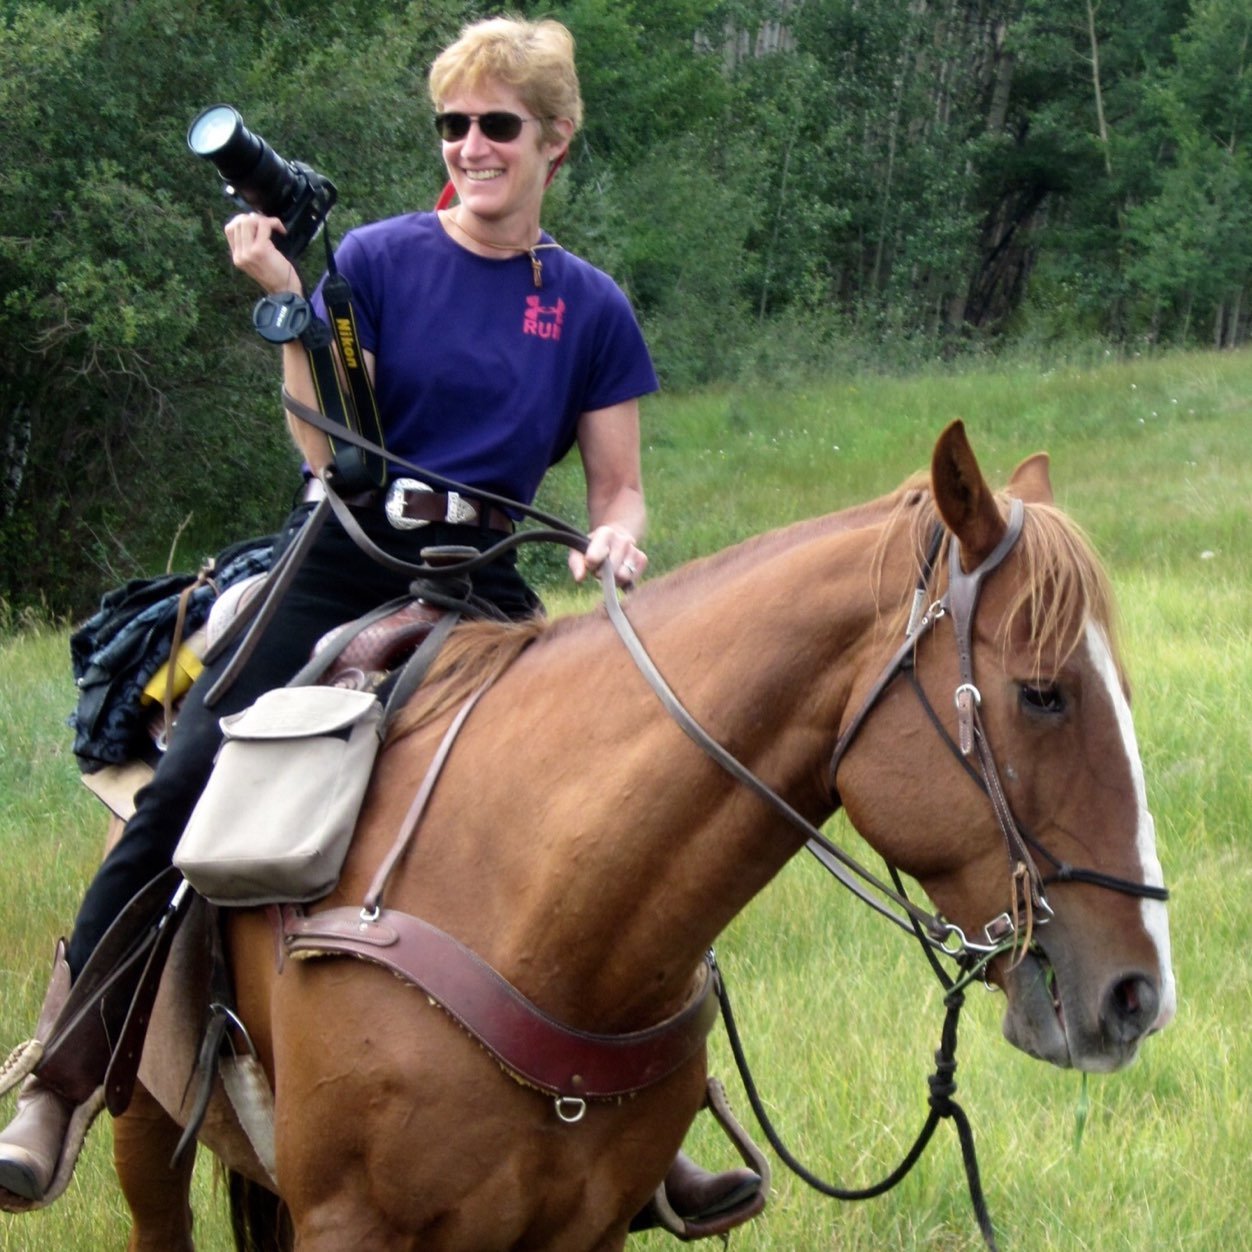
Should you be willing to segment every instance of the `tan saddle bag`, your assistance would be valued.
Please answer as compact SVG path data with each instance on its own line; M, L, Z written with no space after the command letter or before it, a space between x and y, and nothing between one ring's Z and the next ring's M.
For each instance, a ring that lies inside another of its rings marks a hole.
M336 886L379 748L384 707L372 693L327 686L291 686L268 691L246 710L222 719L224 740L209 782L174 853L173 862L196 891L214 903L238 906L321 899Z

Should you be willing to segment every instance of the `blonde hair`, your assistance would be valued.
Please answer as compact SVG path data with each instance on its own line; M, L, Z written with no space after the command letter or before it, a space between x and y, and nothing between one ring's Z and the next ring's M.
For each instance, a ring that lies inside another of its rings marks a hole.
M551 18L535 22L513 17L496 17L464 26L458 38L434 60L428 78L431 99L437 110L450 95L462 90L472 90L491 80L514 90L534 116L543 121L542 134L546 142L559 142L563 137L551 123L557 117L571 120L576 133L583 120L583 106L574 59L574 38L565 26Z

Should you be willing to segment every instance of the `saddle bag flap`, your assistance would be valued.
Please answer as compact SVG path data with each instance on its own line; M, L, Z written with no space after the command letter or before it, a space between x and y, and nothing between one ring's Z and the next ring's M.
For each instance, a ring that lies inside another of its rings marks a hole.
M263 694L251 707L222 719L224 738L212 775L172 858L194 889L213 903L238 906L319 899L336 885L379 747L383 707L372 694L330 686L283 687Z

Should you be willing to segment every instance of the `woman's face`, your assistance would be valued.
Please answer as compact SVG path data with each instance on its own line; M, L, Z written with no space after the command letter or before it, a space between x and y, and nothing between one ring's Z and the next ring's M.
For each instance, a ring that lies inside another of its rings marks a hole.
M511 113L526 119L517 137L507 142L489 140L475 121L462 139L442 142L442 155L450 177L462 205L481 220L503 222L511 218L530 218L537 222L550 163L568 147L568 137L555 144L544 141L542 124L514 91L502 85L486 82L471 90L459 90L442 101L439 112L477 116L498 112ZM555 125L563 131L571 124L558 120Z

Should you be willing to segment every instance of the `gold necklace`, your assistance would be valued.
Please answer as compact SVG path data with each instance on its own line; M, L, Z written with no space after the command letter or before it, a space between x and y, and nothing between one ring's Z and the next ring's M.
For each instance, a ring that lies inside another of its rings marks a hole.
M448 220L462 233L478 245L500 251L527 253L531 262L534 285L537 289L542 289L542 262L537 255L538 250L549 249L560 249L561 245L555 242L549 243L537 242L532 245L505 245L481 238L466 228L459 220L459 214L449 214Z

